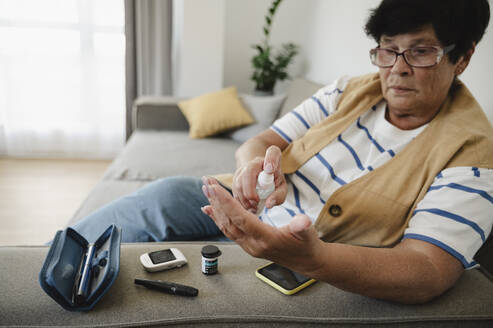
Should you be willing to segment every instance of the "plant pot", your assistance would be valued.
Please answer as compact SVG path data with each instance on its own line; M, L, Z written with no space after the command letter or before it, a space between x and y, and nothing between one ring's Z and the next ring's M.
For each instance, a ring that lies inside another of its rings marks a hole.
M268 91L260 90L254 90L254 93L252 93L256 96L272 96L274 95L274 91L272 90Z

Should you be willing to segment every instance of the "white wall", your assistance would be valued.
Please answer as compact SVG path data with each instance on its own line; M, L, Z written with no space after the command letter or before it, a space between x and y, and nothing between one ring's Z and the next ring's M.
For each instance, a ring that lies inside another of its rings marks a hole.
M224 49L225 14L224 9L224 0L173 0L173 7L173 95L182 97L195 96L205 93L219 90L223 85Z
M225 12L225 45L224 82L225 86L236 85L241 92L252 92L254 88L254 82L249 79L253 71L250 59L257 53L251 46L263 40L263 33L264 19L272 0L227 0ZM289 68L290 75L301 76L306 72L305 63L305 40L309 27L310 16L315 2L308 0L284 0L275 14L270 36L271 44L278 49L282 43L292 42L301 46L301 52ZM288 82L280 82L275 88L279 91L285 89Z
M302 51L289 71L296 76L302 76L320 83L328 83L343 75L358 75L378 70L370 62L368 52L376 43L364 34L364 25L371 9L379 4L381 0L353 0L349 1L331 0L285 0L281 5L275 17L271 37L274 44L285 42L292 42L302 45ZM236 85L242 92L252 92L254 85L249 79L252 72L250 61L254 53L250 46L261 40L264 16L271 2L270 0L227 0L225 6L224 86ZM493 95L490 78L493 72L493 65L490 59L493 49L493 21L476 51L471 63L462 78L488 115L490 122L493 122ZM286 88L286 83L281 83L275 90L280 92Z
M308 66L306 78L322 83L329 83L340 76L347 75L354 76L378 70L370 62L368 52L376 43L366 36L364 29L364 25L369 14L369 9L377 6L381 0L359 0L343 1L309 0L314 3L306 47Z
M492 58L493 50L493 20L491 20L487 31L482 40L478 45L470 63L468 67L461 77L462 81L466 84L472 93L476 98L486 113L491 123L493 124L493 90L492 86L493 66Z

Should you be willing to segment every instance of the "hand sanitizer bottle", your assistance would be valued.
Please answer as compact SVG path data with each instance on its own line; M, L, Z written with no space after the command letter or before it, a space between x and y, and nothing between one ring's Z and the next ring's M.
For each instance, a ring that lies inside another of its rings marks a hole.
M267 197L275 190L274 178L274 174L270 174L262 170L259 175L257 180L256 191L260 199L257 209L256 216L260 216L265 206L265 202Z

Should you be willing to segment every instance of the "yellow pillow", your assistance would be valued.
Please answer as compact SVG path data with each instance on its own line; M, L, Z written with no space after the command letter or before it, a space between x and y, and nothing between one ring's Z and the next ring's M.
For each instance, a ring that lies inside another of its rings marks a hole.
M209 136L231 129L249 124L254 123L254 119L241 103L235 87L229 87L216 92L208 93L192 99L184 101L178 103L178 106L186 118L190 126L189 135L192 138L201 138Z

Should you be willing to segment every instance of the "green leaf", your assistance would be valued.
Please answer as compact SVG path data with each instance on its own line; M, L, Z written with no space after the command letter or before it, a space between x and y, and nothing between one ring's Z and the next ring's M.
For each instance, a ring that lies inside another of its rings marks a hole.
M257 90L270 91L273 89L277 80L282 80L290 78L287 72L287 68L299 51L299 47L293 43L282 44L280 49L274 55L274 51L268 42L270 31L273 21L273 17L277 10L282 0L276 0L271 3L268 13L265 17L265 26L263 26L263 31L265 35L262 45L258 44L252 45L253 49L257 50L257 54L252 57L251 62L254 70L251 76L251 80L255 81L255 87Z
M264 50L261 45L257 44L253 45L252 44L252 48L258 50L259 53L263 53L264 51Z

